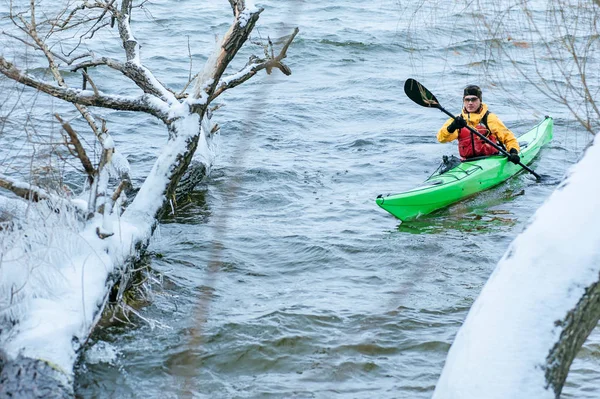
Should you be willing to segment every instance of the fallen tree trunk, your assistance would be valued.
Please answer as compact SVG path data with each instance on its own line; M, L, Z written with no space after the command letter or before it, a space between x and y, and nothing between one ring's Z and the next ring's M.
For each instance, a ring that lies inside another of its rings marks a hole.
M537 212L528 226L513 242L473 305L451 348L433 397L446 399L493 398L559 398L574 358L600 318L600 237L600 208L594 199L600 190L600 181L597 177L597 168L600 163L600 137L597 136L578 164L573 167L566 178Z

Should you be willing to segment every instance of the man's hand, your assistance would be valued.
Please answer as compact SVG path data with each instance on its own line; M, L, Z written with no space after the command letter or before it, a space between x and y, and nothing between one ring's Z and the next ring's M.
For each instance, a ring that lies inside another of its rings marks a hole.
M467 124L462 115L458 115L451 123L447 128L448 133L453 133L455 130L463 128L467 126Z
M509 161L515 164L519 164L520 162L520 157L517 150L513 148L513 149L510 150L508 158Z

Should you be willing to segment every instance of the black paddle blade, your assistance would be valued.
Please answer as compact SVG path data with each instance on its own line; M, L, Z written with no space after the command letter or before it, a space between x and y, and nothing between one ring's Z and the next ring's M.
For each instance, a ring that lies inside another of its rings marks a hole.
M440 108L440 104L434 95L426 88L417 81L411 78L406 80L404 87L404 90L406 94L411 100L420 105L425 107Z

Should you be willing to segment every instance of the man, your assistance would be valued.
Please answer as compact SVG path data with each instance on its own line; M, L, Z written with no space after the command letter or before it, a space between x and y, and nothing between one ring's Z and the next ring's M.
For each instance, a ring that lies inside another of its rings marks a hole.
M439 142L448 142L459 139L459 153L463 159L493 155L498 153L497 149L470 131L467 126L474 128L496 144L501 143L509 154L508 160L516 164L520 162L519 152L520 148L517 140L514 135L495 114L489 112L486 104L482 102L482 91L478 86L470 85L464 89L463 98L463 109L461 115L449 119L438 132L437 137Z

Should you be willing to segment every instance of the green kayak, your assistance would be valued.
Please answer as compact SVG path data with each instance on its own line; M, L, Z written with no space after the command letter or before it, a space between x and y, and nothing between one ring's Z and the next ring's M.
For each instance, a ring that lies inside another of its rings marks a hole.
M508 162L506 157L501 154L473 160L463 161L455 167L443 173L437 172L432 175L419 186L406 192L387 196L379 195L376 200L379 206L402 221L407 221L427 214L497 185L523 170L521 166ZM528 132L518 138L521 149L520 155L522 164L530 164L542 147L552 139L553 131L553 119L547 116L544 120Z

